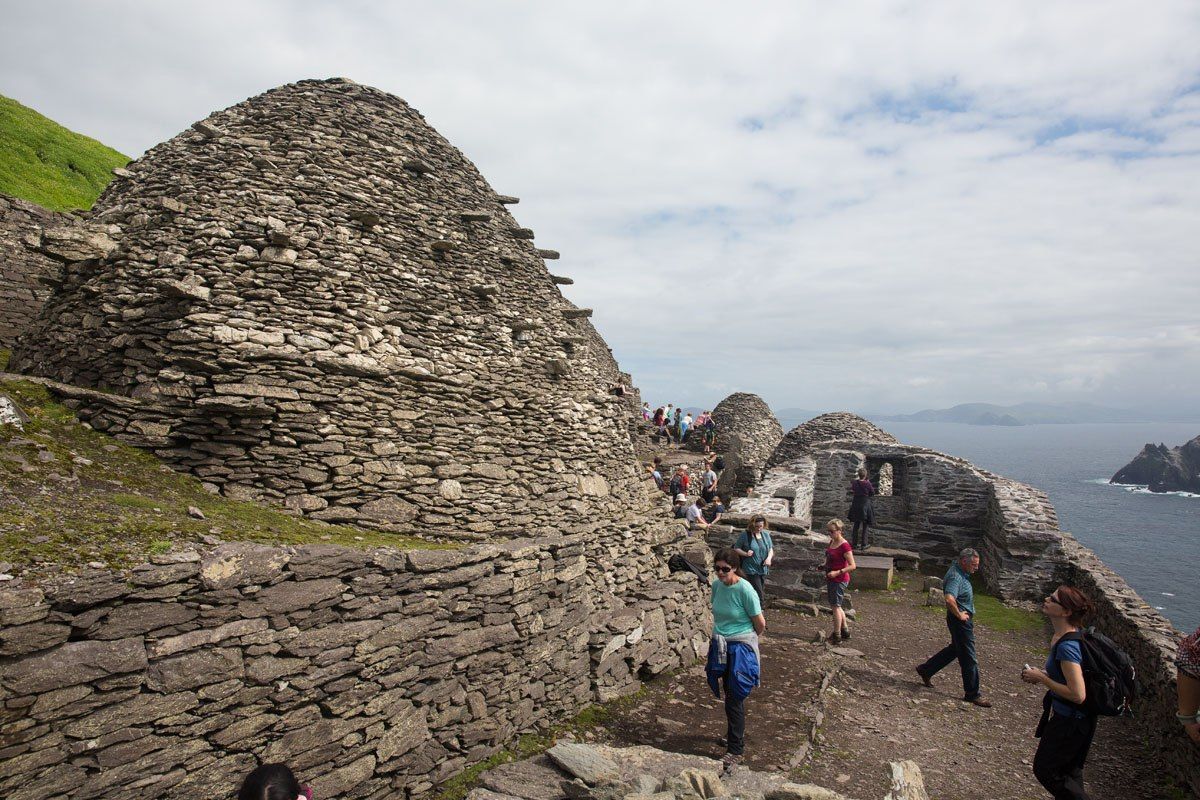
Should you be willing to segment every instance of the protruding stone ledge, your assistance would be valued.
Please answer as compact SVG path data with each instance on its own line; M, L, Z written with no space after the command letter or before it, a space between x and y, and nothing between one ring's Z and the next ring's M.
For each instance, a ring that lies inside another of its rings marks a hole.
M492 218L492 214L490 212L482 211L466 211L459 214L460 219L470 222L488 221Z
M406 159L403 164L404 169L419 174L425 174L434 171L434 167L424 160L413 158L411 159Z
M437 252L450 252L455 250L458 246L455 241L446 239L439 239L431 243L431 249Z
M563 317L569 320L589 318L593 315L593 310L589 308L569 308L561 311Z
M510 228L510 232L513 238L524 240L531 240L535 238L535 235L533 230L529 228L519 227Z
M512 205L519 204L520 200L518 197L506 195L497 195L497 201L503 205Z
M552 273L551 278L553 283L559 285L574 285L574 279L566 276L554 275Z
M547 260L556 260L560 259L561 255L559 251L550 249L538 249L537 252L540 257Z

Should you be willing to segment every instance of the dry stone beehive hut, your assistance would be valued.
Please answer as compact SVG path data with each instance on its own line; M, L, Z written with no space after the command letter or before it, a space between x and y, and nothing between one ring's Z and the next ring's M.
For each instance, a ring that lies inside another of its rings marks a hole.
M713 409L712 414L717 429L716 451L722 455L726 465L718 485L718 493L724 498L743 494L756 483L770 455L783 435L782 427L767 404L757 394L738 392L728 396Z
M136 400L78 410L93 426L143 445L228 496L272 501L328 521L357 521L400 530L438 528L485 535L566 527L644 505L621 402L604 391L620 373L584 310L567 302L542 260L559 254L537 248L504 206L517 200L496 194L471 163L398 97L342 79L288 84L214 114L122 170L94 207L92 221L116 227L112 252L65 265L62 285L14 354L15 369Z
M50 211L30 202L0 194L0 348L11 348L18 337L35 318L50 292L50 287L57 278L58 265L52 258L34 248L39 247L42 227L72 224L72 216Z

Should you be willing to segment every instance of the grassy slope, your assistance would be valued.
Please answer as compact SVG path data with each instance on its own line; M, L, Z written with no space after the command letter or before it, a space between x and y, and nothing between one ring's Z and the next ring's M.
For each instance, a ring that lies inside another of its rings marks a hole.
M0 95L0 192L36 203L50 209L64 211L90 208L112 177L111 170L129 162L129 158L95 140L68 130L55 122L9 98Z
M31 577L96 561L115 567L129 566L150 554L168 551L177 542L197 541L203 535L216 535L225 540L289 543L325 542L358 547L446 547L411 538L348 526L337 526L290 515L264 505L234 501L211 495L193 478L173 471L146 452L121 443L79 424L69 409L52 401L44 387L27 381L3 381L0 388L31 417L23 433L10 426L0 426L0 560L30 571ZM188 506L199 507L207 519L195 519L188 515Z

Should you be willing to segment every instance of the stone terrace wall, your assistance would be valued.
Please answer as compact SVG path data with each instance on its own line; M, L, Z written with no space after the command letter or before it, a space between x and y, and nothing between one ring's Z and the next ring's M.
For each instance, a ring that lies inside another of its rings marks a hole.
M136 419L118 407L82 404L78 412L95 427L152 449L157 456L231 497L274 502L327 521L355 522L408 532L442 528L487 535L517 535L546 530L580 531L598 519L622 519L645 504L643 482L630 445L627 412L605 389L618 379L616 364L582 310L565 300L542 260L558 254L538 249L505 208L517 200L496 194L470 162L399 98L339 79L286 85L214 114L119 171L94 208L90 220L115 227L111 251L67 264L62 285L14 352L13 370L140 400Z
M40 237L40 229L70 219L68 215L56 213L29 202L0 194L0 348L11 348L18 337L36 317L50 293L49 281L58 274L59 265L34 249Z
M1200 750L1191 744L1175 717L1177 671L1173 661L1177 651L1178 634L1164 617L1152 608L1118 575L1105 566L1096 555L1069 535L1060 533L1061 543L1057 568L1041 590L1047 592L1060 583L1067 583L1083 591L1096 606L1096 613L1088 622L1115 640L1135 661L1143 693L1142 699L1135 707L1135 719L1145 738L1145 745L1161 759L1174 779L1189 787L1196 796L1200 796Z
M357 551L325 545L284 548L232 543L204 553L187 551L161 555L127 575L98 571L44 589L18 584L0 588L0 795L9 800L225 797L259 761L284 761L316 784L322 798L391 798L415 795L500 749L522 730L638 687L638 677L692 662L707 643L706 595L690 577L670 577L651 549L674 545L671 533L656 537L624 530L599 545L580 536L514 540L457 551ZM589 559L640 567L588 575ZM621 599L601 609L593 601L600 586Z

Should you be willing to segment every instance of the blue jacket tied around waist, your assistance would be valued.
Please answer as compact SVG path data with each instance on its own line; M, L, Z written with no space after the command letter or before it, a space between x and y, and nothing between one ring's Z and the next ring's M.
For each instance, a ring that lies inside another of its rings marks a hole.
M706 669L707 682L717 698L721 697L720 679L728 673L730 680L726 683L729 693L733 700L745 699L760 682L760 669L757 650L757 637L752 634L746 637L723 637L715 633L710 641ZM752 637L754 641L741 641Z

